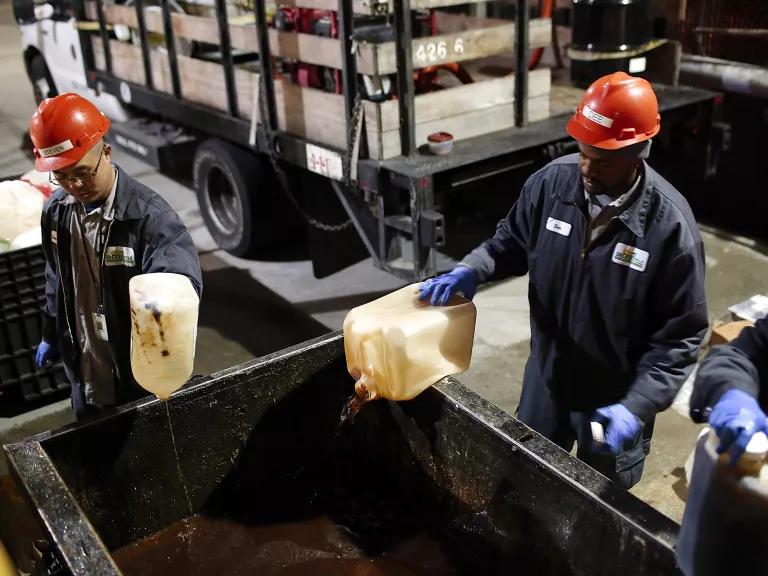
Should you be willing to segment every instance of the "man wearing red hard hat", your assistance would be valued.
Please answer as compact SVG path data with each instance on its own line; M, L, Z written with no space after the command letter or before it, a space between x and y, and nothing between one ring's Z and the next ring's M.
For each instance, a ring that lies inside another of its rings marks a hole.
M187 276L200 296L202 280L197 253L189 234L178 216L162 197L135 180L111 162L111 148L103 139L110 126L109 119L90 102L78 95L69 93L44 100L32 117L30 131L38 171L49 172L51 182L59 187L45 205L41 221L43 244L46 260L46 299L44 309L43 338L36 353L36 363L41 366L61 356L72 388L72 406L78 418L111 406L135 399L147 393L133 379L130 361L130 312L128 290L129 280L135 275L153 272L173 272Z
M466 256L453 271L422 283L421 297L436 305L445 304L450 295L459 291L471 299L478 283L528 273L531 326L531 352L526 366L518 418L565 449L578 445L577 456L627 489L639 481L650 445L655 415L669 407L695 363L708 323L704 284L704 252L700 234L688 204L681 194L646 163L652 139L660 130L657 99L649 82L618 72L598 79L588 88L566 131L578 141L579 153L558 158L530 177L507 217L499 222L495 235Z

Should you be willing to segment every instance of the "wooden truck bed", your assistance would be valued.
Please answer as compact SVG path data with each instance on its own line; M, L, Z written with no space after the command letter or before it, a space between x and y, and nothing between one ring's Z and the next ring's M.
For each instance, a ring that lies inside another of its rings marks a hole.
M414 97L416 145L424 145L430 132L449 131L457 141L514 127L514 76L512 66L515 37L514 21L469 16L437 11L437 35L413 40L413 69L461 61L475 82L461 85L446 72L440 72L439 81L446 88ZM279 128L301 138L338 149L345 149L347 145L344 99L342 95L296 85L285 79L276 79L275 86ZM178 53L177 57L184 100L223 111L227 110L224 67L219 63ZM342 69L341 45L338 39L270 29L270 46L274 56L337 69ZM364 101L368 154L373 160L383 160L400 156L399 112L397 99L380 103ZM357 71L368 76L386 76L396 72L395 42L360 42L357 46ZM110 43L113 76L130 82L145 85L141 47L137 44L112 39ZM239 117L258 122L257 96L259 87L258 62L236 65L235 81ZM170 14L176 40L219 44L219 30L216 18L183 14ZM530 72L528 94L529 121L533 122L550 117L550 69L543 68ZM232 48L254 54L259 50L256 27L251 16L230 18L229 27ZM170 66L166 55L161 49L151 49L152 88L161 92L172 93ZM137 29L136 9L131 6L104 4L105 23ZM529 27L530 49L548 46L551 38L551 20L531 19ZM152 35L163 35L161 11L149 8L144 10L147 32ZM106 71L102 37L92 36L92 44L95 68L100 71ZM96 20L95 5L87 3L87 16Z

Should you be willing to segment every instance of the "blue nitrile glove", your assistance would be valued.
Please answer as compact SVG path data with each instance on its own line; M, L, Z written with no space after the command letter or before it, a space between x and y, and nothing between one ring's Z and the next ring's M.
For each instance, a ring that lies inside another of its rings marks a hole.
M761 431L768 434L768 419L753 396L741 390L731 389L724 393L714 407L709 417L709 424L716 432L720 440L717 452L721 454L727 451L730 457L730 463L735 464L745 450L754 433Z
M446 305L450 297L457 292L462 292L467 299L471 300L476 293L477 279L473 270L466 266L458 266L449 272L440 276L426 280L421 284L419 296L419 300L424 300L429 299L431 305Z
M38 346L35 359L36 367L42 368L49 363L55 362L59 356L59 352L57 348L44 340L41 340Z
M604 427L605 439L605 444L612 454L618 454L624 451L625 444L636 439L641 429L641 423L637 417L628 409L623 404L614 404L596 409L597 419Z

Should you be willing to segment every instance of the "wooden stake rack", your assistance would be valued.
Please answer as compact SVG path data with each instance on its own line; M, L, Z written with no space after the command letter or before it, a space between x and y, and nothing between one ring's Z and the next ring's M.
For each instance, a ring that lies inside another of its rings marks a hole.
M137 7L88 1L84 4L87 18L113 30L120 26L130 28L133 38L146 38L147 47L136 41L118 41L105 31L91 37L94 68L123 80L169 94L176 93L172 61L178 71L178 97L245 119L260 121L255 100L260 85L258 57L262 47L253 14L224 18L171 13L166 23L161 10L144 6L142 24ZM447 78L444 89L412 96L412 126L407 127L417 148L425 144L428 134L439 131L450 132L457 141L516 126L514 56L519 26L513 21L436 11L436 35L411 39L409 68L416 70L461 62L475 81L464 85ZM274 104L278 129L315 143L346 150L349 131L350 90L341 95L295 84L277 76L274 83ZM382 102L363 101L368 157L382 161L408 152L410 136L403 140L403 108L409 108L402 95ZM272 57L340 70L345 69L343 40L269 28L268 46ZM350 59L355 73L375 78L393 77L398 71L398 46L396 40L384 42L354 42L355 57ZM550 70L541 69L528 72L524 88L526 122L549 117ZM162 40L169 31L178 47L182 42L221 46L219 59L193 57L176 48L172 58ZM531 19L526 33L528 49L543 48L551 41L551 20ZM391 0L353 0L355 14L390 14L394 8ZM279 5L337 12L339 5L336 0L283 0ZM464 0L410 0L411 9L431 9L470 3ZM232 60L230 77L226 60L234 55L244 55L244 63ZM506 58L506 70L496 64ZM146 77L146 69L151 71L150 82Z

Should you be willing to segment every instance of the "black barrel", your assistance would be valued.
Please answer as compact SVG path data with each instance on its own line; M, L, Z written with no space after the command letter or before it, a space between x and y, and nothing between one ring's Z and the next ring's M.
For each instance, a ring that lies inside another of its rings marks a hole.
M652 26L649 14L649 0L573 0L573 15L572 48L576 50L604 52L621 52L635 49L652 40Z
M653 38L652 25L649 13L648 0L573 0L573 25L571 51L571 79L577 86L586 87L599 77L618 71L623 71L635 75L642 76L645 69L644 63L636 71L631 64L631 52L648 44ZM598 53L602 54L600 58L595 58Z

